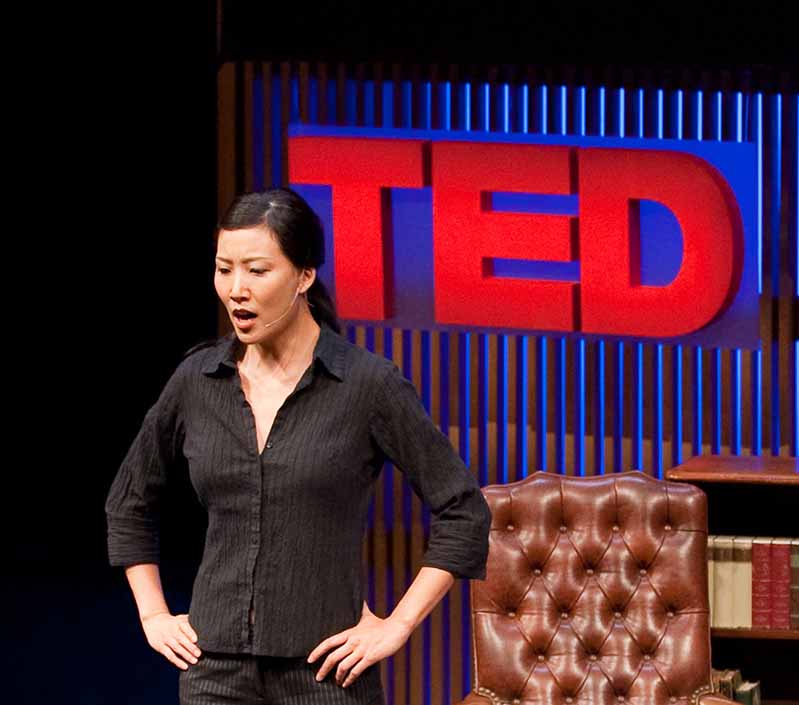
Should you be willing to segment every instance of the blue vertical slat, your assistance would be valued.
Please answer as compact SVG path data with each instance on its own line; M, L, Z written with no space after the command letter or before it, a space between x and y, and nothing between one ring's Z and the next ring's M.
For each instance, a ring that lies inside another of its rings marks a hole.
M479 88L478 95L479 104L478 107L478 111L479 129L485 131L489 131L491 122L490 119L490 88L488 83L482 83Z
M381 95L382 121L382 127L394 127L394 85L392 81L386 80L383 83Z
M654 477L661 480L663 476L663 417L664 413L663 406L663 344L655 343L652 347L654 357L653 364L653 379L652 412L653 416L651 445L652 453L652 469ZM663 89L656 89L656 110L655 117L656 135L658 139L665 139L665 93Z
M489 480L488 476L489 462L488 427L489 417L488 413L489 405L489 335L479 332L478 337L478 447L479 459L478 464L479 482L481 486L488 484Z
M297 76L293 75L289 79L289 93L290 97L289 108L289 122L298 122L300 118L300 97L299 80Z
M529 421L528 398L529 385L528 364L528 336L522 334L515 336L516 363L515 382L516 406L515 412L516 422L516 464L514 481L527 477L529 465L528 450L528 425ZM523 133L527 133L529 129L529 114L528 97L529 93L527 84L523 84L517 87L516 116L517 129Z
M528 452L527 448L528 434L528 336L518 334L515 338L516 348L516 460L516 469L514 481L527 477L528 473Z
M327 101L327 124L337 124L339 120L337 108L337 86L336 79L330 77L327 81L326 99Z
M308 80L309 106L309 110L308 119L311 124L319 124L319 111L320 107L319 102L319 81L315 76L311 76Z
M565 337L556 338L555 360L555 472L561 475L567 474L566 461L567 413L567 347ZM537 373L538 401L537 405L538 427L543 430L538 440L540 468L545 470L547 462L547 372L547 351L546 338L537 338Z
M529 104L529 89L527 84L522 84L517 87L516 96L516 110L517 130L524 133L529 132L530 117Z
M497 482L508 483L508 387L509 383L508 354L508 335L496 335L497 343L496 374L497 393L496 398L496 456ZM512 109L508 84L501 84L496 96L499 131L509 133L511 129L511 115Z
M465 82L458 87L458 113L460 129L467 130L471 130L471 83Z
M585 416L586 412L585 403L585 348L586 344L583 339L577 339L573 344L575 355L575 393L574 397L575 401L574 448L574 462L573 475L582 476L586 475L585 464ZM578 113L576 122L578 134L585 136L587 132L588 119L591 118L592 123L596 122L593 115L589 116L587 112L587 92L585 87L581 87L578 91Z
M771 97L770 106L770 131L769 150L770 172L769 233L771 240L771 300L778 300L780 289L780 231L782 188L782 95L776 94ZM780 419L781 392L780 387L780 354L779 337L775 335L771 342L770 358L771 372L771 453L779 456L781 440Z
M356 126L358 123L357 106L358 88L358 82L354 79L345 79L345 93L344 102L345 106L344 110L345 114L344 116L345 124L349 126Z
M369 126L375 126L376 111L375 96L375 84L373 80L364 80L363 85L364 107L362 119L362 124Z
M574 461L574 476L585 476L586 472L585 465L585 414L586 410L585 389L585 348L586 344L584 340L580 339L575 342L575 385L576 389L575 406Z
M642 342L634 342L633 369L633 400L631 441L632 439L632 455L631 462L633 469L644 471L643 458L643 419L644 411L643 407L644 389L644 348ZM647 114L646 107L647 95L643 88L639 88L636 92L634 104L635 108L635 120L637 137L642 138L646 135L646 120Z
M593 431L594 451L594 462L593 475L605 475L605 341L598 340L594 343L595 357L594 362L595 366L594 385L594 427ZM597 107L599 119L599 135L604 137L606 133L608 120L607 119L606 90L602 85L599 89Z
M702 347L697 345L692 347L691 353L692 361L692 394L693 416L692 439L692 455L701 455L703 445L703 409L704 401L703 392ZM704 96L702 90L696 90L692 104L692 120L694 127L693 138L700 141L703 139L704 123Z
M683 398L682 394L683 382L683 346L675 343L672 347L672 371L671 380L672 402L672 431L671 466L682 464L683 424ZM672 128L671 133L672 137L680 140L684 138L683 107L683 92L679 89L673 92L671 99L672 116L671 123Z
M740 455L742 442L742 382L741 378L742 352L740 348L732 348L730 352L730 420L731 424L730 451L732 455ZM734 102L735 109L734 116L734 135L737 142L743 142L744 126L744 110L743 96L740 91L736 91Z
M711 453L716 454L721 453L722 439L722 391L721 384L722 354L720 348L714 346L711 350L711 418L712 422ZM722 141L724 136L723 125L723 95L721 91L716 91L713 98L712 108L714 137L715 141Z
M496 382L496 399L497 403L496 414L496 465L497 477L496 482L503 483L508 483L507 436L508 414L508 335L497 335Z
M624 427L624 342L616 341L613 345L614 380L613 395L613 472L622 472L624 468L623 457ZM617 112L617 137L626 137L627 114L626 107L626 96L625 89L621 86L617 92L616 106Z
M756 196L757 288L758 294L762 296L763 270L763 261L762 256L763 248L763 93L757 92L754 98L753 140L756 146ZM762 348L751 351L751 365L750 372L752 416L750 454L759 457L762 453L762 417L763 411L762 388L762 365L763 361Z
M644 366L644 348L642 342L634 342L634 351L633 372L634 376L633 391L634 395L633 408L632 459L632 468L643 471L643 420Z
M791 224L794 253L793 266L794 270L793 275L794 285L793 296L799 299L799 94L794 96L793 105L793 138L792 153L794 162L793 177L793 188L790 196L793 201ZM799 456L799 339L795 339L792 348L792 380L793 418L791 442L791 453L794 457Z

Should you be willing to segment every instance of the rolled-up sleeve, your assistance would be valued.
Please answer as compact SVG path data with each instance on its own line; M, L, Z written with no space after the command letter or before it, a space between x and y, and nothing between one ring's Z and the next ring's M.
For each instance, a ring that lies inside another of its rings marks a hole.
M110 487L105 504L107 523L107 543L110 566L127 566L139 563L160 563L160 518L161 502L169 471L182 449L184 430L181 408L184 371L180 365L169 379L155 403L147 412L140 428L125 456Z
M412 382L406 378L391 360L378 381L370 424L372 440L388 459L403 472L415 492L432 512L429 542L421 565L436 567L450 572L457 578L485 580L491 520L490 509L477 481L453 447L450 441L435 424L426 411Z

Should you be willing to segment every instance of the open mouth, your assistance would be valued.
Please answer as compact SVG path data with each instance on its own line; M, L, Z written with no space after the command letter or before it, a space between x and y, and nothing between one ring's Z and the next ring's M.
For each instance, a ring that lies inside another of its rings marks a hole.
M233 316L239 320L246 320L250 319L255 318L257 314L250 312L233 312Z

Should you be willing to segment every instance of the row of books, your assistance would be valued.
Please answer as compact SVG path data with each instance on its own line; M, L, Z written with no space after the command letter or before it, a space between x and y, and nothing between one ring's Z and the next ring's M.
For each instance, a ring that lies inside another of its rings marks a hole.
M761 705L760 681L744 681L739 669L711 669L713 690L735 701L749 705Z
M730 628L799 629L799 538L708 535L708 584L711 626Z

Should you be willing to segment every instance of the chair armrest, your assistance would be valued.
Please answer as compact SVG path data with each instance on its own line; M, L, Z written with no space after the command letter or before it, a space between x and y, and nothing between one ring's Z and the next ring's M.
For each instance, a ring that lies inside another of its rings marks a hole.
M477 694L473 692L468 693L465 698L454 705L492 705L492 702L490 698Z
M707 693L699 696L698 705L728 705L737 702L719 693Z

